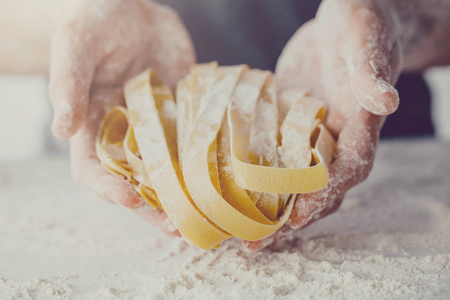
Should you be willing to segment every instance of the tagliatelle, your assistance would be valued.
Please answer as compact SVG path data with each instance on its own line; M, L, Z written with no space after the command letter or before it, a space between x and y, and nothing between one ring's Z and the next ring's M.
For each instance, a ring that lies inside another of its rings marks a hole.
M292 106L284 121L281 132L288 132L290 127L291 134L283 134L281 150L288 144L292 144L297 147L291 147L290 152L304 154L303 160L307 160L306 165L298 168L273 168L245 162L248 155L248 134L246 121L239 112L232 104L229 111L229 122L232 133L232 140L231 149L233 168L237 184L246 189L259 192L287 194L310 193L318 190L326 186L328 179L327 166L331 161L335 145L333 138L323 125L319 123L324 121L325 113L323 104L315 99L304 97L295 102ZM316 147L311 151L311 135L318 127L317 146L326 147L320 149ZM291 155L287 150L280 155L283 162L283 156ZM309 167L311 161L311 155L317 164ZM302 142L307 148L301 146Z
M100 128L104 129L99 132L98 141L96 145L97 154L100 159L103 166L112 173L120 176L134 184L137 192L154 208L162 208L160 203L146 172L144 164L139 155L132 125L129 127L128 114L126 109L122 107L115 107L104 118Z
M288 220L294 204L292 194L312 192L326 186L328 178L328 166L331 162L335 146L334 140L322 123L325 118L325 107L321 101L308 97L298 97L293 103L279 129L275 80L270 72L250 69L246 66L219 67L214 63L194 66L189 75L178 84L176 104L169 88L165 86L153 71L147 71L128 81L125 87L125 96L127 108L119 107L112 109L105 117L100 128L97 144L97 153L103 166L112 173L122 177L131 182L152 207L164 210L173 224L187 241L203 249L211 249L232 236L251 241L259 240L275 232Z

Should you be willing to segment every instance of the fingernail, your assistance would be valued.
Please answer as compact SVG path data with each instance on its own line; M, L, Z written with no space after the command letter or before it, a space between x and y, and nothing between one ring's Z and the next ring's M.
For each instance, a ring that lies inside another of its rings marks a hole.
M388 115L394 113L397 109L399 105L399 96L397 91L394 87L384 80L380 78L378 78L375 83L369 83L365 85L362 83L353 83L353 90L354 94L358 100L359 104L366 110L374 114L381 115Z
M397 90L390 84L384 80L380 79L378 79L376 85L377 85L377 89L382 93L382 97L385 98L381 101L384 105L384 109L386 113L387 114L391 114L397 110L399 105L399 95Z

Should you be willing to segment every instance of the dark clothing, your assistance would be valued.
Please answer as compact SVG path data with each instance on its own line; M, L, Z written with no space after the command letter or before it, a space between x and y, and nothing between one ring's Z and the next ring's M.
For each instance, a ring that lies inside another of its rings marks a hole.
M382 138L400 137L415 136L427 136L434 135L434 127L432 122L431 109L431 95L427 85L423 77L419 74L402 74L397 82L396 87L398 89L400 97L400 105L397 111L392 115L388 117L381 133Z
M206 62L215 60L224 65L247 64L251 67L270 70L274 70L279 55L287 42L297 29L303 24L314 17L320 2L319 0L159 0L159 2L164 3L172 7L179 13L192 37L196 50L198 62ZM394 115L389 117L382 131L382 137L388 137L418 135L432 135L434 132L431 120L430 103L430 94L425 82L421 76L411 74L402 76L397 85L402 105Z

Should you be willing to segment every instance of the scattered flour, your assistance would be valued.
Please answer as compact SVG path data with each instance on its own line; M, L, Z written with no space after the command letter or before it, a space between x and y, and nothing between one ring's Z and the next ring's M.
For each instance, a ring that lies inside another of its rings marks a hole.
M70 179L66 158L51 159L0 166L0 299L275 299L448 299L450 295L450 186L448 182L450 167L448 156L450 145L424 140L381 143L374 170L367 182L350 192L339 211L301 231L291 239L259 252L250 254L243 250L236 239L225 242L219 250L205 252L176 239L167 238L132 214L127 209L102 202L90 193L75 186Z

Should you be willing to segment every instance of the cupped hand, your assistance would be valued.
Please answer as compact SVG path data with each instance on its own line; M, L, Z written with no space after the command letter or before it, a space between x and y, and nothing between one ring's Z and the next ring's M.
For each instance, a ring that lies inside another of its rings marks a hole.
M104 116L112 107L124 104L123 93L123 85L126 80L148 68L155 69L164 82L173 88L178 80L188 73L190 65L195 62L195 54L189 35L178 16L167 7L143 0L95 0L85 2L81 9L68 20L66 24L55 32L52 40L50 82L49 91L54 110L52 129L55 136L62 139L70 138L71 169L75 179L93 190L99 195L107 200L133 209L135 213L156 226L169 235L180 235L173 229L164 212L160 210L153 210L144 203L131 184L106 172L100 164L95 151L95 141L99 124Z
M380 130L384 121L384 116L393 113L399 105L398 93L393 86L399 76L402 60L399 42L396 36L392 20L378 5L376 1L348 0L323 0L316 18L300 28L287 44L278 61L276 72L280 93L291 90L301 90L326 101L328 106L327 126L338 139L335 158L329 169L330 176L328 185L320 191L309 194L297 195L294 209L287 224L274 234L262 240L254 242L243 241L244 247L252 251L258 250L290 235L296 230L336 210L342 201L346 191L366 179L372 167Z

